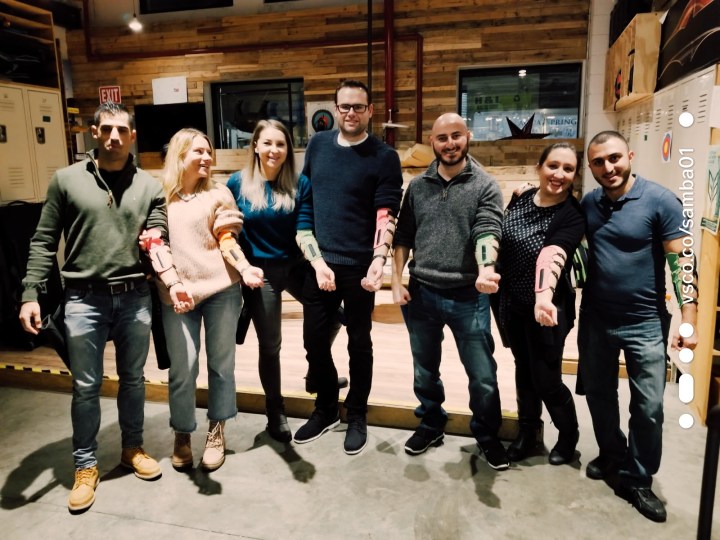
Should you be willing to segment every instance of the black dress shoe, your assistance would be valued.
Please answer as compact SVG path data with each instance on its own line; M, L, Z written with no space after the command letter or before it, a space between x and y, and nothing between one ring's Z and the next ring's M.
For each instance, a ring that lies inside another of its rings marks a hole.
M618 474L621 462L617 460L600 455L588 463L586 469L586 476L591 479L598 480L607 479Z
M641 514L648 519L655 522L665 522L667 518L667 514L664 505L649 487L640 487L620 485L615 491L616 495L628 501Z
M306 392L313 394L317 392L317 385L315 380L311 378L306 376L305 379L305 386ZM346 388L348 385L348 379L345 377L338 377L338 389Z

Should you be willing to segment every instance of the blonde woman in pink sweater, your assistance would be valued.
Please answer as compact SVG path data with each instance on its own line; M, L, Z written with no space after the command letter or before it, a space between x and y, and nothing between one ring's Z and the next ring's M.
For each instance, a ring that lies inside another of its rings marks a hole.
M193 465L190 435L196 428L195 401L196 384L199 368L200 324L204 322L208 377L208 410L209 428L201 464L205 470L215 470L225 462L224 423L237 415L235 376L235 332L242 303L240 281L250 288L262 287L264 271L249 264L236 240L244 222L228 187L211 181L212 146L206 134L194 129L182 129L173 136L169 144L162 179L167 200L168 228L172 244L174 262L180 279L191 297L191 301L173 303L166 287L160 286L163 323L170 357L169 384L170 424L176 434L172 462L174 468L181 469Z

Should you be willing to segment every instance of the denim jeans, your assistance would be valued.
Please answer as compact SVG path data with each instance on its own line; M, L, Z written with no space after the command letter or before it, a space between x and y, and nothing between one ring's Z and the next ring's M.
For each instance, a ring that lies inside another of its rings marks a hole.
M626 484L640 486L652 486L652 477L659 469L662 451L663 397L666 378L667 346L669 331L669 316L628 323L605 319L591 310L583 309L580 314L578 337L580 373L592 419L595 435L601 455L617 460L624 460L620 470L621 478ZM624 351L630 391L630 414L628 438L620 427L618 388L619 352Z
M412 298L407 307L407 322L414 367L414 392L420 403L414 414L422 420L420 425L436 430L443 430L447 420L447 414L442 407L445 397L443 384L440 378L441 346L444 337L443 328L447 325L453 333L461 361L469 378L470 409L472 413L471 430L478 442L484 442L496 438L502 420L496 374L497 366L493 356L494 344L490 328L490 306L488 296L477 292L473 286L445 290L432 288L411 280L409 291Z
M68 288L65 292L65 315L66 337L73 379L73 393L71 411L73 430L73 454L76 469L81 469L96 465L97 435L99 430L101 414L99 397L103 379L103 355L106 343L110 338L114 341L116 352L116 365L119 381L117 401L118 413L123 448L141 446L143 441L145 389L143 371L148 354L151 325L151 300L149 286L141 283L136 289L124 293L114 294Z
M344 403L349 415L364 416L367 411L367 404L372 384L373 354L371 335L372 322L371 318L375 295L361 287L360 282L367 272L367 267L329 264L335 275L336 290L331 292L321 291L318 287L313 270L308 270L313 276L306 279L303 292L304 308L303 340L311 370L315 376L318 388L315 406L333 416L337 412L339 393L337 382L337 373L331 351L333 336L337 329L337 314L339 306L343 302L348 336L350 387Z
M242 303L240 284L235 284L213 295L195 306L192 311L182 314L175 313L172 306L162 305L162 316L171 363L169 371L169 391L170 425L176 432L191 433L196 429L196 383L199 370L200 336L201 324L204 324L208 377L208 418L214 422L234 418L237 413L235 374L235 333Z

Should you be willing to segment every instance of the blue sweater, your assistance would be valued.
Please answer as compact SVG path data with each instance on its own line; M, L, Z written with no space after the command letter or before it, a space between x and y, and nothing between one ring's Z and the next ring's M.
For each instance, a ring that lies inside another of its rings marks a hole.
M402 192L402 175L399 157L394 149L371 136L360 144L348 147L339 145L337 141L338 131L319 132L312 137L307 148L303 173L311 180L314 211L315 235L326 262L342 265L368 265L372 259L377 208L389 208L396 216L399 209Z
M313 230L313 220L312 195L309 180L304 176L299 176L294 210L290 212L278 211L272 208L273 203L271 182L266 182L266 197L269 205L261 211L251 209L251 203L241 195L242 176L240 172L235 172L226 183L243 215L243 227L239 239L239 243L249 261L254 264L260 261L279 260L291 260L303 257L295 241L297 230Z

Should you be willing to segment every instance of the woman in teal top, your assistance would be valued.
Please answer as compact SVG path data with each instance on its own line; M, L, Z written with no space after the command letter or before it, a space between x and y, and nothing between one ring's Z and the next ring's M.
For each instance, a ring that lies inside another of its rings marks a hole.
M335 286L334 275L323 259L313 234L313 215L311 186L307 176L297 176L290 134L281 122L274 120L260 120L256 126L251 141L254 157L245 169L232 175L227 184L245 218L239 242L250 263L264 270L264 284L260 289L244 289L244 296L259 340L259 374L266 397L267 431L275 440L289 442L292 436L284 411L280 371L281 325L281 295L285 290L301 302L304 280L313 274L322 290L333 291Z

